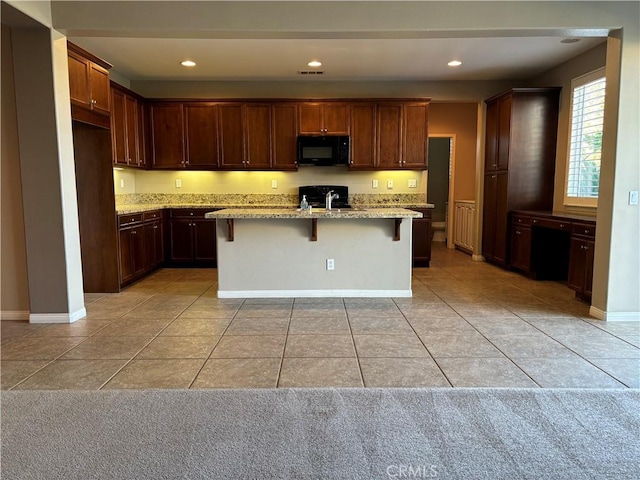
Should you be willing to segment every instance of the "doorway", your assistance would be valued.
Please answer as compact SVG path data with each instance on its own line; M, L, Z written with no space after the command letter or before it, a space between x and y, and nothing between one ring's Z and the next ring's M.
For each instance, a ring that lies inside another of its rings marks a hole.
M449 239L449 211L451 192L450 184L452 179L452 166L454 139L452 135L429 136L428 155L427 192L427 202L435 205L432 214L432 228L433 234L432 241L437 242L444 242L447 246L451 243Z

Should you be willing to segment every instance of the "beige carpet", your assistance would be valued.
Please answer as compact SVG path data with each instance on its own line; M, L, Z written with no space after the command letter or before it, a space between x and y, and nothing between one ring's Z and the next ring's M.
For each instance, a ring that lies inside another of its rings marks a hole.
M266 389L262 390L122 391L11 391L2 393L2 479L84 480L91 479L371 479L410 478L487 479L636 479L640 468L640 390L470 389Z

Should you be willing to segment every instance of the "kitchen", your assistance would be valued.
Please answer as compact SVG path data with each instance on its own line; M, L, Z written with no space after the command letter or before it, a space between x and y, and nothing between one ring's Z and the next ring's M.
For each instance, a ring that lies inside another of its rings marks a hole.
M478 199L478 166L481 161L482 125L482 100L510 86L514 86L514 82L503 82L500 86L494 82L474 82L466 84L462 81L453 85L446 82L413 82L356 84L349 82L331 82L307 84L297 90L296 98L353 98L360 95L369 98L392 96L388 92L400 86L403 90L403 97L432 97L429 114L429 134L456 134L463 130L474 132L470 135L456 135L456 171L476 172L469 185L463 183L471 177L456 175L454 181L454 191L458 199ZM135 82L126 85L126 77L122 83L148 98L245 98L252 96L259 98L283 98L282 90L289 92L293 82L256 82L252 84L230 81L212 83L208 89L202 82L169 81L157 82L139 82L139 88ZM176 172L124 172L115 171L115 187L122 189L119 175L124 177L125 189L135 187L133 194L159 193L166 194L176 194L175 180L183 180L188 172L181 173L182 178L176 178ZM215 183L210 188L218 190L219 186L239 192L256 191L256 185L263 192L270 187L272 178L267 178L247 172L237 172L244 182L230 189L227 179L232 177L236 172L206 172ZM347 184L342 178L328 178L324 181L290 180L299 173L282 174L286 179L279 184L299 185L320 183L337 184ZM372 184L372 175L358 173L355 181L363 186L359 193L372 193L372 187L363 187ZM86 22L86 19L69 19L68 30L80 30L74 22ZM601 293L594 296L600 303L600 309L605 310L602 287L598 287ZM209 187L198 186L196 180L192 191L201 192ZM386 175L380 174L379 183L385 185L388 179ZM418 177L418 185L425 187L424 177ZM117 29L124 30L127 22L126 18ZM633 311L633 307L623 307L621 311ZM394 185L401 185L404 180L396 180ZM460 115L458 111L466 109L465 115ZM465 118L464 127L458 121ZM471 154L461 152L466 147Z

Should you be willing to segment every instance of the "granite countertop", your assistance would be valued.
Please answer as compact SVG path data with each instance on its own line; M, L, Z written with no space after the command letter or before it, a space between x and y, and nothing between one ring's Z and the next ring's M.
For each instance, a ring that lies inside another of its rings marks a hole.
M408 218L421 218L422 214L414 211L402 208L373 208L333 209L329 211L315 208L310 211L302 211L294 207L290 208L229 208L204 214L206 218L247 219L268 219L286 218L290 219L339 218L381 218L385 219Z
M284 210L289 211L297 208L297 205L284 206L282 205L275 206L271 205L246 205L210 204L195 203L191 204L142 204L116 205L116 214L128 214L139 213L168 208L189 208L222 209L235 209L248 211L258 209L263 209ZM407 209L415 208L426 209L434 208L434 204L424 203L412 203L408 204L402 203L393 203L395 204L354 205L357 209L376 210Z

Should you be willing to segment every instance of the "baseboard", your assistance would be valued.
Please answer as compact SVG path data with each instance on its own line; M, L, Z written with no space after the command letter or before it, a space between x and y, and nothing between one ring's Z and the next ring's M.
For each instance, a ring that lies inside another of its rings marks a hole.
M68 313L33 314L29 314L29 323L72 323L86 316L86 310L83 306L83 308L74 312Z
M412 290L355 290L341 289L339 290L262 290L240 291L230 291L218 290L217 294L219 298L289 298L328 297L342 297L346 298L353 297L388 297L401 298L412 297Z
M486 261L485 260L485 257L482 255L473 254L471 258L472 258L473 261L482 262Z
M26 311L0 311L0 321L29 321L29 311L25 310Z
M600 320L611 321L640 321L640 312L607 312L597 308L592 305L589 310L589 314L594 317Z

